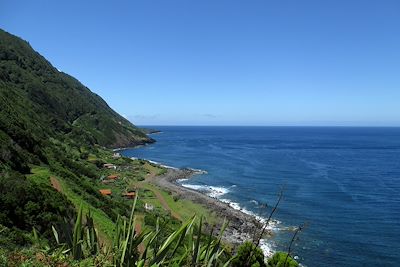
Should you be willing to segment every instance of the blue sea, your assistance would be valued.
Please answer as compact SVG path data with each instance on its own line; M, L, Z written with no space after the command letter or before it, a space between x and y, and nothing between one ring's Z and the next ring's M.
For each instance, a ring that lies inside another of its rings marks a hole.
M283 187L284 197L275 216L279 223L274 226L274 236L269 242L272 250L286 250L293 232L288 230L295 226L306 224L305 230L301 232L292 252L304 266L398 266L400 262L400 128L324 127L164 127L152 126L163 133L151 135L157 140L156 144L123 151L125 156L149 159L167 165L177 167L188 167L208 171L182 183L186 186L194 188L229 203L234 207L250 213L259 214L261 204L274 205L278 193Z

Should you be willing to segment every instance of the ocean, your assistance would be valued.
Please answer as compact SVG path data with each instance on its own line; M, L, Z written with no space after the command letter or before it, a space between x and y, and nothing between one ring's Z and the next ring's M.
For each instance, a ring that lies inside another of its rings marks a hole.
M183 185L203 192L228 203L233 207L257 215L264 216L262 204L274 205L278 194L283 189L284 197L274 217L279 223L273 226L274 235L269 242L269 250L286 250L293 233L293 227L305 224L305 228L300 234L293 247L293 253L304 266L397 266L400 262L400 128L328 127L189 127L151 126L163 132L151 136L158 141L154 144L121 152L126 156L148 159L170 166L191 168L205 170L208 174L198 175L189 180L182 181Z

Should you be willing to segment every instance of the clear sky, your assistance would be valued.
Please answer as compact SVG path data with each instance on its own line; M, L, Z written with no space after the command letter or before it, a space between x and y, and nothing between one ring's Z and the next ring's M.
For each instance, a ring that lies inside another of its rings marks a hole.
M117 111L139 125L377 125L400 126L400 0L313 0L261 0L196 0L84 1L0 0L0 27L30 42L33 47L59 69L72 75L101 96Z

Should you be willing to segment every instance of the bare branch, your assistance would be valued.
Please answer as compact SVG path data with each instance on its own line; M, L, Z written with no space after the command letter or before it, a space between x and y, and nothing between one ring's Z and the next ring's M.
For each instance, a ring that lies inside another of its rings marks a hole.
M249 266L250 262L255 250L256 250L259 245L262 238L271 220L273 215L277 209L281 200L283 196L283 188L279 193L277 202L271 211L267 220L263 227L261 232L257 240L254 245L255 245L254 249L253 247L248 258L247 259L246 266Z
M284 262L283 267L286 267L286 265L288 258L291 253L292 244L293 244L296 239L297 235L302 231L305 226L305 224L298 226L292 238L290 243L289 244L287 254Z

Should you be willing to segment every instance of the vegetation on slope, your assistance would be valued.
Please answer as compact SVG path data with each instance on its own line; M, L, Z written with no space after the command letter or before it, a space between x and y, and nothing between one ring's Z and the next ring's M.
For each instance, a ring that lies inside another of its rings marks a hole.
M28 43L0 29L0 199L0 225L5 228L0 234L9 246L29 244L29 237L25 234L34 227L44 236L49 236L51 223L56 227L75 216L75 207L78 201L88 203L88 207L101 211L111 222L129 210L129 204L114 202L101 196L95 186L101 162L90 162L86 159L90 153L101 154L102 147L121 147L153 142L146 134L111 109L102 99L69 75L60 72L30 47ZM58 176L69 194L60 194L50 187L49 175ZM45 181L33 172L38 169L39 165L42 170L42 175L46 176Z
M42 150L51 145L47 140L52 137L61 140L68 139L91 145L96 144L107 147L123 147L152 142L143 131L136 127L109 107L106 102L72 77L59 71L40 55L32 49L28 43L0 29L0 133L1 149L0 160L3 164L13 162L13 168L17 168L22 171L27 171L27 167L22 164L30 158L29 162L39 161L46 161L46 152Z

